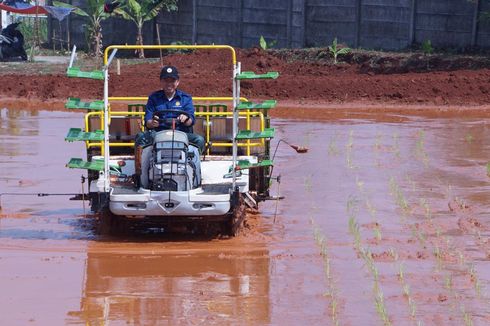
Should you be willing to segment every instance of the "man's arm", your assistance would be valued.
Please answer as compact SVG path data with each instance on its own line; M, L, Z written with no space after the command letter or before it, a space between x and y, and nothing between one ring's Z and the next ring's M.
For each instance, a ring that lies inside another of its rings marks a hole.
M181 122L182 123L186 126L189 127L193 125L194 125L195 121L195 114L194 116L195 110L193 104L192 97L188 96L185 96L182 100L182 110L186 112L189 116L189 118L183 114L178 117Z
M152 99L151 95L150 95L147 102L145 112L145 119L144 117L145 122L145 126L149 129L153 129L158 127L159 123L154 115L155 110L155 105L153 100Z

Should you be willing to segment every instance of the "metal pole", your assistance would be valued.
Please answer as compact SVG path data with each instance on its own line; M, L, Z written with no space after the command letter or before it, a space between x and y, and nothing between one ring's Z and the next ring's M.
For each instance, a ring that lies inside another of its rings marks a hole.
M286 31L287 47L290 48L292 47L292 1L294 0L290 0L287 2L286 15Z
M197 0L193 0L192 3L192 44L196 44L197 42Z
M240 98L240 80L235 78L240 74L241 65L238 61L234 67L233 76L233 127L232 132L233 136L232 157L232 171L233 169L232 176L233 176L232 183L232 189L234 192L236 185L236 171L238 151L237 141L236 137L238 132L239 117L239 113L237 108L239 104Z
M362 0L357 0L356 3L356 35L355 46L356 48L360 47L361 29L361 18L362 4Z
M409 33L408 46L412 46L415 40L415 30L416 10L416 0L411 0L410 16Z
M479 19L478 19L480 8L480 0L476 0L474 7L473 21L472 28L472 32L471 45L472 47L476 46L477 42L478 30L478 23Z
M110 189L109 161L109 124L110 126L109 117L109 108L108 95L109 63L104 68L104 146L103 150L104 162L104 192L108 193Z

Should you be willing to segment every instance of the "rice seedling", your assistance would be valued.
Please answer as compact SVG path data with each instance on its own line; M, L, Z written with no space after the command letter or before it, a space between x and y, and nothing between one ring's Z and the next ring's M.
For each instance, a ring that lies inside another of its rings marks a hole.
M330 156L335 156L339 154L340 152L337 145L337 136L333 136L328 145L328 151L327 151Z
M417 134L418 137L416 142L415 157L419 159L423 162L424 166L427 167L429 158L427 153L425 150L425 132L421 129Z
M331 267L329 253L328 248L328 244L326 236L322 234L321 229L318 227L313 219L310 219L310 221L313 226L313 230L314 238L316 243L320 248L320 254L322 258L323 262L324 271L325 277L328 282L327 287L327 291L323 294L331 299L329 306L330 306L331 314L332 321L334 325L339 325L338 310L338 303L336 286L331 274Z
M403 263L400 263L399 266L398 275L399 279L403 284L404 282L404 271L405 267Z
M353 130L350 130L349 133L348 143L346 145L346 160L347 166L349 169L353 169L355 167L353 164L352 159L353 141Z
M360 180L359 179L357 175L356 178L356 185L358 189L361 194L364 194L364 182Z
M309 193L311 192L312 188L312 186L311 175L309 175L304 178L304 184L305 190Z
M416 306L412 298L413 297L408 297L408 302L410 310L410 314L412 318L415 318L416 310Z
M410 177L411 176L407 174L405 177L405 179L407 182L411 187L412 191L415 191L416 187L416 182Z
M410 286L408 284L404 284L403 286L403 290L404 294L406 297L410 297Z
M373 230L374 235L377 241L381 241L382 237L381 231L378 223L377 222Z
M412 237L417 239L421 244L421 245L425 245L426 237L420 230L420 229L415 226L417 225L410 225L410 226Z
M420 206L424 208L425 213L425 217L430 221L432 221L432 213L430 205L427 199L423 198L424 199L420 199Z
M347 212L350 217L355 216L356 216L359 210L359 201L357 197L353 195L350 195L347 202Z
M459 265L464 265L465 261L465 260L464 256L462 252L458 250L457 253L458 257L458 261Z
M469 144L471 144L473 142L474 138L471 134L467 133L469 134L466 134L465 139L465 141Z
M437 265L437 271L440 271L442 267L442 256L441 251L438 245L437 244L433 251L434 256L436 257Z
M399 257L398 254L394 248L390 248L388 251L389 254L395 261L398 260Z
M398 133L394 133L393 136L393 151L395 155L395 157L400 158L400 152L399 141L399 137Z
M452 276L451 274L447 274L445 277L445 287L447 290L452 291L453 287L453 283Z
M463 314L463 319L466 326L473 326L473 322L470 314L466 311L464 306L461 306L461 311Z
M401 189L397 183L394 177L390 177L389 185L392 196L394 196L395 200L396 203L403 212L407 213L409 210L409 206L408 202L404 196L404 195Z
M385 326L392 325L387 313L384 301L384 296L382 291L379 287L375 287L378 289L373 291L375 291L375 302L376 310L378 314L382 320Z
M381 133L377 132L375 137L375 141L374 148L376 150L380 150L381 146L381 142L383 135Z

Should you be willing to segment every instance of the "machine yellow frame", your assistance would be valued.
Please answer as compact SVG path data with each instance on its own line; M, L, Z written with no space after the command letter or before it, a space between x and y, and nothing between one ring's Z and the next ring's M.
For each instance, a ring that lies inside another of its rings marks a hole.
M213 116L232 116L234 112L230 111L228 112L195 112L196 117L202 116L206 117L206 127L205 138L206 142L210 142L210 121ZM259 117L260 121L260 132L264 131L265 127L265 118L263 112L255 112L245 111L238 114L246 117L246 126L248 130L251 128L251 117ZM101 111L93 111L95 112L90 112L85 115L85 130L90 131L90 118L98 116L100 121L100 130L104 130L104 113ZM145 112L114 111L110 110L109 115L109 119L114 116L139 116L143 120ZM263 138L258 142L252 142L248 140L244 143L238 143L238 147L246 147L247 155L250 155L252 147L265 145L265 140ZM148 99L144 97L109 97L109 101L118 101L131 102L136 101L141 102ZM229 97L194 97L193 99L197 101L230 101L233 99ZM134 142L110 142L109 147L134 147ZM86 141L87 148L100 147L103 153L103 142L94 142ZM223 142L213 142L213 147L231 147L233 143ZM142 122L141 126L141 130L144 131L144 125ZM241 101L247 101L247 98L240 98Z

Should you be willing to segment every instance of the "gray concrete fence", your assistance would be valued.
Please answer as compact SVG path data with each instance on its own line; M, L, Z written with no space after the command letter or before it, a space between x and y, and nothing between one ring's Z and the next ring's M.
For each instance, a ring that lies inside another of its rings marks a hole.
M397 50L430 40L433 46L451 48L479 47L484 48L490 47L490 20L481 19L482 13L490 10L490 0L266 0L180 0L178 12L163 12L152 22L145 27L145 44L156 44L156 29L160 28L160 41L164 44L175 42L182 42L192 44L228 44L239 47L258 46L260 36L264 36L268 43L275 42L275 48L293 48L323 46L329 45L336 36L340 42L354 48ZM136 32L131 23L112 18L103 24L104 38L104 45L119 43L134 43ZM71 39L78 43L85 42L82 25L84 19L71 15ZM82 5L83 1L72 0L73 5Z

